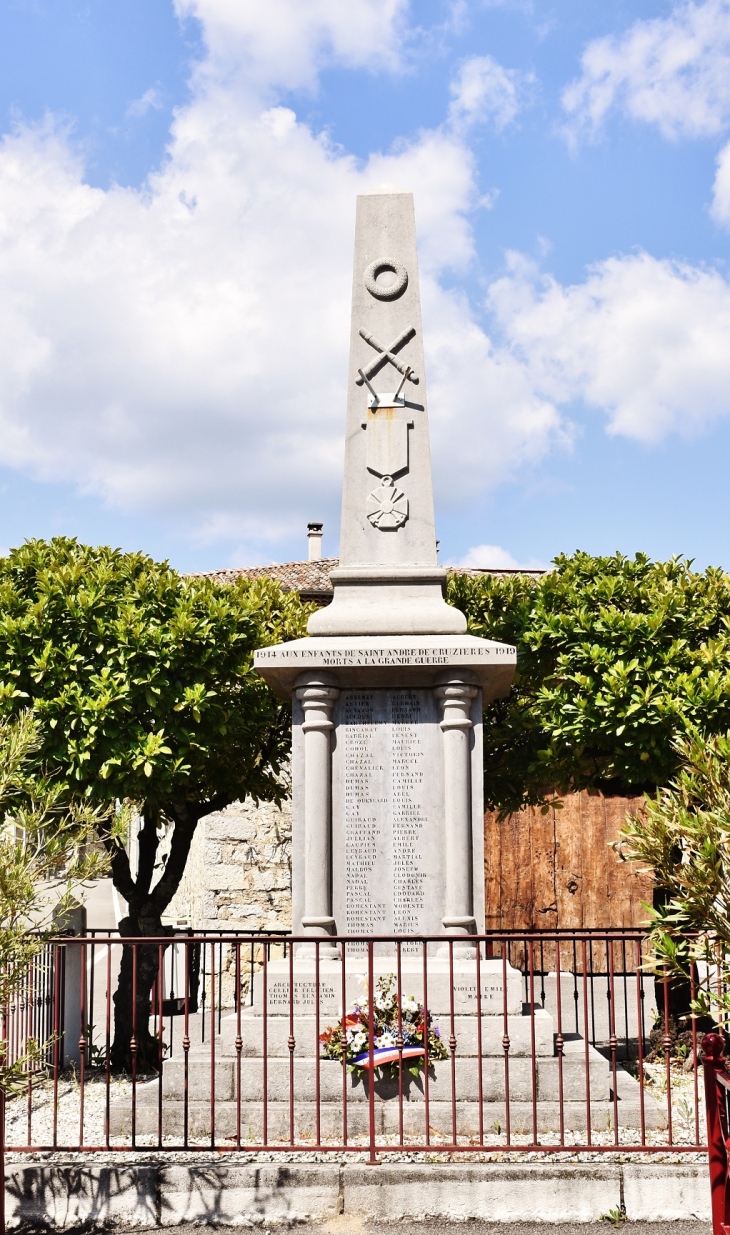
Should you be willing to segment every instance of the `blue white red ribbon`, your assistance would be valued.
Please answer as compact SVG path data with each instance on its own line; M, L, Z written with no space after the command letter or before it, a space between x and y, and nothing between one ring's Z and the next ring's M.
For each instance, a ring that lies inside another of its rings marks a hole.
M423 1047L405 1047L400 1050L396 1047L375 1048L373 1052L373 1064L375 1068L391 1063L397 1063L402 1056L404 1060L423 1056L425 1052ZM370 1051L365 1051L352 1060L353 1066L370 1069Z

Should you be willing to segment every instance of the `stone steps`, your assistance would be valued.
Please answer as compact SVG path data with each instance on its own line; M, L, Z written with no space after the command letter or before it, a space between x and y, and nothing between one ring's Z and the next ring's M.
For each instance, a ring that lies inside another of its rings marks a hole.
M271 1101L267 1109L267 1139L269 1143L288 1142L290 1135L290 1113L288 1101ZM316 1138L316 1104L311 1101L295 1101L293 1141L296 1145ZM459 1139L466 1142L480 1135L480 1106L476 1101L456 1102L456 1125ZM423 1143L426 1135L425 1103L403 1101L403 1134L412 1142ZM320 1135L322 1140L340 1144L343 1140L343 1110L341 1104L325 1103L320 1108ZM237 1125L237 1103L229 1101L216 1103L215 1134L217 1144L235 1140ZM241 1140L263 1142L263 1103L241 1103ZM399 1132L399 1103L376 1101L374 1105L376 1137L397 1136ZM210 1102L192 1100L188 1106L188 1134L190 1138L209 1138L211 1131ZM428 1118L431 1133L451 1139L453 1110L450 1101L430 1100ZM486 1101L481 1106L482 1129L486 1137L506 1128L506 1109L504 1101ZM368 1103L347 1103L348 1138L368 1136L370 1113ZM132 1127L131 1106L128 1101L113 1103L109 1130L113 1139L130 1136ZM536 1104L537 1129L540 1133L553 1132L556 1143L560 1117L559 1104L553 1101L542 1101ZM184 1127L184 1104L180 1103L163 1103L163 1137L182 1138ZM533 1108L530 1102L512 1101L510 1105L510 1126L513 1133L531 1133L533 1128ZM157 1104L138 1101L136 1113L136 1135L142 1137L157 1134ZM586 1101L567 1101L562 1104L565 1130L585 1131L587 1127ZM591 1105L591 1128L597 1132L613 1127L614 1109L611 1100L592 1100ZM619 1102L619 1127L640 1128L640 1112L638 1102ZM647 1129L665 1128L667 1120L654 1102L645 1102L645 1125Z
M557 1100L559 1091L559 1061L556 1057L535 1060L535 1088L538 1101ZM339 1060L319 1059L319 1084L321 1101L341 1102L343 1093L343 1068ZM533 1089L533 1065L529 1058L514 1058L509 1061L510 1097L517 1101L531 1101ZM505 1060L498 1058L485 1058L481 1060L482 1093L485 1101L499 1100L505 1093ZM240 1095L242 1101L260 1101L263 1097L263 1059L241 1058ZM267 1063L267 1093L269 1100L289 1100L290 1067L288 1059L270 1058ZM579 1057L563 1059L563 1095L565 1099L585 1100L585 1061ZM456 1057L454 1071L457 1098L478 1094L479 1063L476 1057L462 1058ZM238 1066L234 1059L224 1059L215 1063L215 1100L232 1100L236 1097ZM293 1085L295 1095L310 1097L314 1095L317 1078L317 1059L313 1058L294 1058ZM181 1060L165 1064L163 1072L163 1094L165 1101L182 1101L185 1093L185 1068ZM430 1068L429 1090L431 1097L451 1100L452 1077L451 1060L437 1060ZM197 1096L210 1093L211 1062L193 1059L188 1066L188 1094ZM590 1091L598 1098L607 1098L610 1081L608 1062L594 1051L590 1061ZM367 1078L359 1073L347 1072L348 1102L366 1102L368 1098ZM403 1085L409 1102L423 1101L425 1096L423 1077L413 1078L404 1068ZM379 1101L398 1100L398 1077L376 1081L375 1089ZM148 1088L156 1095L158 1085L155 1081L138 1088L138 1101ZM629 1084L633 1079L621 1069L621 1077Z
M293 1080L294 1143L312 1140L317 1132L316 1096L319 1092L321 1138L340 1143L345 1105L350 1136L367 1136L370 1123L368 1074L344 1070L340 1061L317 1057L318 1034L335 1019L300 1011L293 1017L270 1014L266 1021L266 1063L267 1137L274 1142L290 1137L290 1089ZM532 1132L534 1092L537 1128L543 1133L559 1127L559 1096L562 1091L565 1130L585 1131L587 1124L586 1095L586 1064L589 1075L592 1129L605 1131L614 1119L612 1070L608 1058L575 1034L565 1034L562 1068L556 1052L553 1017L539 1008L533 1014L507 1017L510 1115L513 1130ZM481 1126L488 1132L506 1125L505 1092L504 1017L484 1015L480 1027L475 1015L455 1015L453 1025L457 1046L452 1077L452 1059L434 1061L429 1069L428 1122L435 1132L451 1139L454 1109L458 1136L465 1139L480 1135L479 1077L481 1072ZM216 1137L220 1142L235 1136L239 1118L242 1139L262 1141L264 1134L264 1022L259 1012L245 1011L239 1019L242 1045L240 1062L235 1047L239 1023L236 1013L225 1016L216 1035L214 1080ZM162 1082L163 1137L183 1137L187 1086L188 1136L208 1138L211 1132L211 1040L190 1047L186 1068L181 1035L176 1035L173 1055L165 1061ZM426 1134L426 1097L423 1074L415 1077L403 1071L403 1127L406 1138L423 1141ZM398 1075L375 1082L374 1103L377 1136L397 1136L400 1123ZM638 1129L641 1121L640 1086L619 1064L616 1081L619 1126ZM159 1084L156 1080L136 1086L136 1131L141 1136L157 1135ZM126 1097L111 1104L112 1135L125 1136L131 1133L131 1101ZM657 1103L645 1093L644 1116L646 1128L663 1128L667 1122ZM438 1021L444 1039L451 1035L451 1017ZM292 1030L296 1046L290 1059L289 1038Z

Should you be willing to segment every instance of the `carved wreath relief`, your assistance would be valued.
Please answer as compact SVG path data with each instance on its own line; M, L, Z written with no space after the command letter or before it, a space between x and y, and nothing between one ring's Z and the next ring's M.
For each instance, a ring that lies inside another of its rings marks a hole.
M384 259L380 259L371 263L364 272L364 283L367 290L376 298L382 300L392 300L398 298L406 289L408 282L408 274L406 269L402 264ZM385 271L391 271L395 276L393 283L387 286L377 284L377 277Z
M402 363L396 354L417 334L414 326L408 326L386 347L372 334L361 328L359 334L377 354L358 372L357 385L366 385L371 395L365 426L367 431L367 470L381 477L379 485L369 493L366 504L366 515L372 526L382 531L392 531L404 525L408 517L409 505L407 497L395 484L393 477L408 470L408 429L414 423L404 418L405 399L401 393L407 381L418 383L418 378L409 365ZM371 263L364 272L363 279L367 291L378 300L394 300L401 296L408 284L408 272L402 264L388 259L380 259ZM391 364L402 377L395 395L378 396L368 380L387 364ZM377 284L378 276L385 270L392 271L396 278L389 286Z

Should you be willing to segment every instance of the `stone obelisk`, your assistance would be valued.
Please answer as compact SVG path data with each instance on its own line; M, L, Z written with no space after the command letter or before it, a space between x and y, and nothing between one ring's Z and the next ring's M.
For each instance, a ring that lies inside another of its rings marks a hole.
M332 573L335 594L332 604L312 617L309 624L310 635L409 634L464 634L466 618L443 600L446 571L437 565L425 372L413 198L410 193L368 193L357 198L347 409L346 442L339 568Z
M425 373L413 200L411 193L388 190L360 196L357 201L340 565L333 573L334 601L310 618L307 638L256 652L255 666L272 688L293 701L293 930L320 940L320 955L329 951L329 938L340 934L471 936L484 928L482 703L508 691L515 666L515 648L466 635L466 617L445 601L446 571L437 566Z

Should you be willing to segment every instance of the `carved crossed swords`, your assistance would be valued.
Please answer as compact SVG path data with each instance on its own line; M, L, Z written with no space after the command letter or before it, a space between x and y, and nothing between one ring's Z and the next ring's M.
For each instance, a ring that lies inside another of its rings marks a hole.
M377 339L362 328L359 331L360 336L378 353L365 367L358 370L359 375L355 383L359 385L366 384L370 386L369 379L386 363L390 363L404 376L399 388L399 393L407 379L417 384L419 380L410 367L400 363L394 354L400 350L416 333L415 327L409 326L386 348Z

